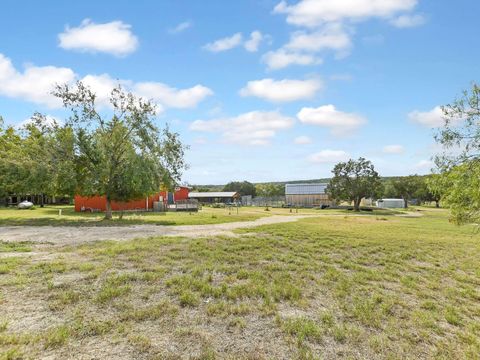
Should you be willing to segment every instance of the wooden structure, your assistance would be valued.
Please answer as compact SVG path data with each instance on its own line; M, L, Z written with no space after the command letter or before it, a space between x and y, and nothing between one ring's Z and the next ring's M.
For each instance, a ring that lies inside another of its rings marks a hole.
M301 207L313 207L330 206L334 204L326 192L326 188L328 184L324 183L314 183L310 184L285 184L285 201L286 205L290 206Z
M198 200L199 203L232 203L239 201L241 195L237 192L190 192L188 196L190 200L191 199Z
M154 202L159 202L166 205L173 204L177 201L188 199L189 191L189 187L179 186L172 192L165 190L151 196L141 199L137 199L126 202L120 202L112 201L112 211L148 211L154 209ZM74 199L75 205L75 211L79 212L84 211L96 212L100 211L102 212L106 210L106 197L101 195L87 197L76 195Z

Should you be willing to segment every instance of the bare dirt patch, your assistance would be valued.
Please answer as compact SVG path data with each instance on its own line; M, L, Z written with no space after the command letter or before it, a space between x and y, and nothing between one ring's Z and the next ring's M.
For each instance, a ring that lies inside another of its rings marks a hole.
M232 231L236 229L249 228L265 225L281 223L293 222L306 217L311 217L313 215L303 215L285 216L275 215L273 216L261 218L254 221L235 222L219 224L203 225L164 226L150 225L146 225L99 227L92 227L84 226L80 227L62 226L44 226L40 227L30 226L18 226L0 227L0 239L9 242L18 242L29 241L37 244L46 243L57 245L77 245L88 242L103 240L128 240L136 238L145 238L157 236L205 237L218 236L236 236Z

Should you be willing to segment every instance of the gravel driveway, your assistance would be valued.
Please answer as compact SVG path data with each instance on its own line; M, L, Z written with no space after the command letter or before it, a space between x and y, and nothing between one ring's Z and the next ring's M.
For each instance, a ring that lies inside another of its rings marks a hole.
M303 218L312 217L312 215L296 215L288 216L272 215L274 216L265 217L252 221L237 222L203 225L192 225L172 226L150 225L116 226L81 226L77 227L71 226L14 226L0 227L0 240L11 242L16 242L29 241L43 243L47 242L56 245L72 245L101 240L125 240L157 236L204 237L222 235L235 236L232 230L244 228L250 228L265 225L281 223L293 222Z

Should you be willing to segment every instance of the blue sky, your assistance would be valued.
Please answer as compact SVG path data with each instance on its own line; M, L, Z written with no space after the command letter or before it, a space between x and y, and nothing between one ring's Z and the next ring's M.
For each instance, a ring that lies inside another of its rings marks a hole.
M478 78L480 50L478 46L480 2L472 0L289 0L193 1L92 1L70 2L7 1L3 3L0 25L0 113L8 124L21 124L37 110L61 120L65 113L49 92L55 82L86 81L99 95L99 105L108 111L106 101L109 88L118 83L136 94L152 99L159 104L158 125L168 123L190 147L186 157L190 166L183 180L192 184L221 184L232 180L271 181L309 179L329 176L333 165L340 160L362 156L371 159L382 176L429 173L431 156L436 152L431 130L441 124L440 105L450 102Z

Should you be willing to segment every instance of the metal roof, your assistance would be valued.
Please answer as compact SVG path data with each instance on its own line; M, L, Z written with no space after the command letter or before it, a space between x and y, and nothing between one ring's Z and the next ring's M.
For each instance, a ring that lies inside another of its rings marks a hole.
M308 184L286 184L285 187L285 195L305 195L324 194L326 190L326 188L328 184L326 183L312 183Z
M231 198L237 195L237 192L190 192L189 194L189 198Z

